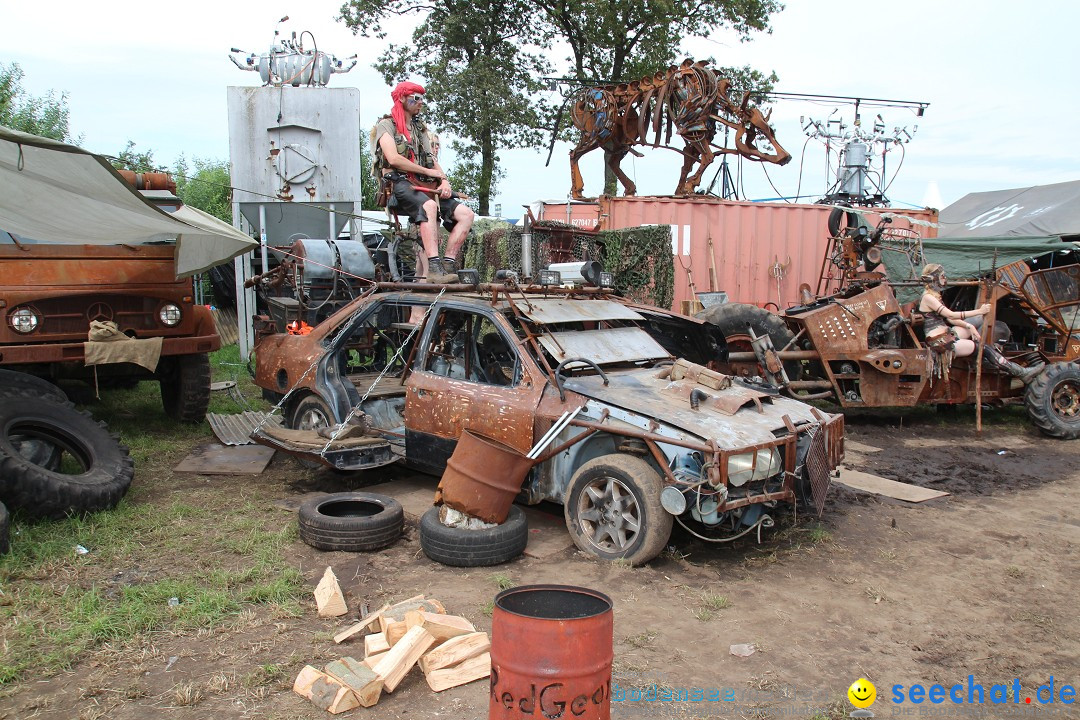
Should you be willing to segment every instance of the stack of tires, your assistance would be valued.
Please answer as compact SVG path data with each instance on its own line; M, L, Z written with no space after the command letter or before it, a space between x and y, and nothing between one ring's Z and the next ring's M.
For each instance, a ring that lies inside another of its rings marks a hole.
M26 518L56 518L114 508L126 492L134 476L134 467L127 448L87 413L76 409L61 389L46 381L24 373L0 369L0 552L6 552L9 545L9 511L20 511Z

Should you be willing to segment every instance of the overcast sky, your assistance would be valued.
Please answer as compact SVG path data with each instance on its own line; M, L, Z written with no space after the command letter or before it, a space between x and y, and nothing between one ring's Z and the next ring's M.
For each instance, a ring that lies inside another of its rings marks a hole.
M752 65L779 74L778 91L920 101L930 103L922 119L902 108L864 112L864 124L880 111L888 128L905 127L914 135L889 195L897 205L921 206L934 182L945 205L970 192L1080 179L1080 98L1074 73L1080 68L1080 48L1073 35L1080 24L1080 3L1056 0L1025 4L995 0L980 2L853 2L789 0L787 8L773 19L773 33L742 44L731 34L694 42L686 49L696 57L713 56L720 65ZM383 47L379 41L355 37L335 18L341 0L249 3L195 0L180 4L141 2L0 2L0 26L7 30L0 63L19 62L26 74L23 87L37 96L51 89L68 93L72 130L90 151L116 155L132 139L138 150L153 150L155 161L171 166L176 157L228 158L227 85L259 85L258 74L238 71L227 59L230 46L258 52L269 46L279 17L290 16L282 31L311 31L319 48L343 57L358 53L360 62L350 74L334 76L330 85L360 88L366 127L389 109L389 91L371 65ZM779 142L796 157L786 167L766 166L774 191L758 163L745 163L741 177L747 200L822 193L827 183L822 143L806 140L799 118L853 117L851 106L780 101L771 116ZM519 217L521 205L539 199L565 198L569 190L568 145L557 144L549 167L544 167L546 151L500 150L507 174L496 196L505 217ZM675 187L682 158L667 149L644 149L645 158L627 157L623 167L638 184L639 194L669 194ZM587 193L596 194L602 185L601 156L597 151L582 161ZM901 154L895 150L887 155L887 180L898 167ZM411 26L402 22L389 39L407 42Z

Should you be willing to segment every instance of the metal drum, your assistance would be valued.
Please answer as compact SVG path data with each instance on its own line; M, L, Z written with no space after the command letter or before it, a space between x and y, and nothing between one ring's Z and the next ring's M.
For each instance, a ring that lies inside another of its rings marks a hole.
M497 441L467 430L460 437L439 484L439 492L443 503L454 509L479 518L489 523L503 523L533 464L532 460L516 450Z
M489 720L536 718L573 718L577 720L609 720L613 645L613 603L605 594L587 588L557 585L533 585L514 588L499 593L495 599L492 624Z

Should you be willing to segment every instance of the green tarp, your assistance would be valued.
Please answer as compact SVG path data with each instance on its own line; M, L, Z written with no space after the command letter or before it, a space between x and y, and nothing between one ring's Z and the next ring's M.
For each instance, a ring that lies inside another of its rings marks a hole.
M948 277L955 280L964 279L974 279L988 274L994 266L1000 267L1019 260L1025 260L1057 251L1080 249L1080 243L1065 242L1058 236L1000 236L980 238L928 238L922 240L923 254L927 263L938 263L945 267ZM892 281L917 280L921 267L913 268L907 256L901 253L883 250L883 262Z

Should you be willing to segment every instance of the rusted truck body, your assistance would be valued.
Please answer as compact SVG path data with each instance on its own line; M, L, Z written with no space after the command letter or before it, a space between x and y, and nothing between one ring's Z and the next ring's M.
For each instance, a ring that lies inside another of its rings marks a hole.
M256 382L281 407L286 428L260 427L254 436L262 443L343 470L365 469L399 461L432 474L441 474L465 430L492 439L535 459L518 498L529 504L551 501L563 504L568 529L579 547L600 557L641 563L660 553L676 521L708 540L725 540L772 525L776 506L803 497L821 509L831 473L843 457L843 420L763 387L711 371L705 364L725 353L723 335L708 324L653 307L635 305L601 291L533 287L518 291L498 284L481 286L385 285L353 302L305 335L281 334L267 317L257 323ZM416 307L425 313L421 324L407 322ZM361 432L345 432L357 423Z
M0 231L0 367L22 370L51 379L84 379L106 385L158 379L166 412L177 419L195 422L203 419L209 398L210 375L208 353L222 346L209 309L196 303L192 278L177 279L173 243L130 245L79 245L75 237L70 245L40 243ZM161 338L160 358L154 371L126 361L88 367L85 362L85 346L92 321L111 321L130 339ZM151 199L165 209L180 202L168 191L157 191Z

